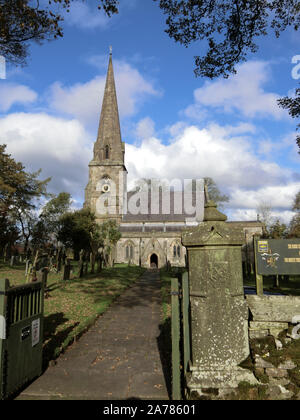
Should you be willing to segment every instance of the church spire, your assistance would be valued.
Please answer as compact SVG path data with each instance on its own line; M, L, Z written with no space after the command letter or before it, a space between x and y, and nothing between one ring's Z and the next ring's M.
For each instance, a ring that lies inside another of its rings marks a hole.
M109 62L104 93L97 140L94 146L94 162L109 163L119 163L124 164L124 146L121 139L121 134L119 116L117 99L114 75L112 59L112 50L110 46Z

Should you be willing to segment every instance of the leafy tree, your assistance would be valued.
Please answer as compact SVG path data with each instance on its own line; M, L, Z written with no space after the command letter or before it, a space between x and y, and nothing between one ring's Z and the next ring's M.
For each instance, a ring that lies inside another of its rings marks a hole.
M40 170L34 173L26 172L24 167L21 162L16 162L11 156L5 152L6 146L0 144L0 219L4 222L0 224L1 229L0 234L2 238L6 236L9 231L12 235L11 238L15 238L17 230L20 230L26 245L31 234L32 224L34 217L33 212L36 210L38 199L48 196L46 188L50 178L43 181L39 180ZM10 226L9 230L5 229L5 224Z
M297 212L295 216L292 219L289 226L289 237L293 237L300 238L300 191L299 191L296 196L294 201L292 209Z
M106 265L108 265L112 266L113 264L113 260L112 256L115 246L121 237L121 234L116 223L117 222L113 220L109 220L100 225L100 237L102 238L104 246L104 252L103 252Z
M292 118L300 118L300 88L297 88L294 97L285 97L278 100L278 102L279 106L283 108L288 110L289 114ZM298 153L300 154L300 135L296 136L296 141L298 145L299 149ZM297 130L299 130L300 126L300 124L297 125ZM298 204L300 200L300 198L299 197L298 200Z
M38 221L38 218L35 212L29 209L26 209L16 208L14 213L16 221L20 227L22 236L22 238L24 241L24 252L26 255L28 249L29 241L32 236L34 229L35 231L35 226ZM43 235L45 235L45 233L43 230Z
M272 208L270 204L266 202L261 202L256 209L257 211L259 221L262 222L263 226L263 237L265 238L269 238L269 230L273 223Z
M6 145L0 145L0 210L2 214L16 208L26 209L31 209L35 208L34 200L47 195L46 187L51 178L41 181L37 178L40 174L41 170L34 173L25 172L24 167L21 162L16 162L9 154L5 153Z
M292 219L289 225L289 237L291 237L300 238L300 213L297 213Z
M282 239L286 237L287 235L287 227L283 222L282 224L278 218L269 228L269 237L273 239Z
M205 185L206 185L209 197L209 199L215 202L221 210L224 206L224 203L228 202L230 197L226 195L221 193L217 185L213 179L209 177L205 177L207 178L204 178Z
M46 0L40 3L40 0L0 0L0 54L6 57L7 60L14 63L25 64L28 53L29 42L34 41L41 44L44 41L56 39L63 36L63 33L61 25L63 20L62 13L63 9L69 10L71 3L75 0ZM98 9L102 7L108 16L117 12L116 4L116 0L98 0Z
M0 245L1 253L3 254L5 246L9 246L10 247L19 239L20 235L20 231L16 225L15 220L10 217L11 216L4 215L0 215Z
M92 252L92 272L94 269L95 259L100 247L102 247L104 259L107 264L111 264L112 259L111 256L113 249L121 235L115 221L109 220L100 225L96 222L95 215L87 208L85 208L77 211L65 213L60 219L61 226L58 234L58 238L67 248L73 248L74 252L78 254L81 249Z
M257 39L273 30L277 38L288 27L292 27L297 31L300 23L300 6L298 0L227 0L223 1L213 0L155 0L166 16L167 34L177 42L187 46L196 41L201 41L202 55L195 56L195 74L212 78L222 75L226 77L235 71L236 64L246 60L247 55L257 51ZM33 40L37 42L54 39L63 36L61 9L70 9L73 0L49 0L40 4L38 0L34 1L22 0L0 0L0 52L10 60L23 62L27 54L28 41ZM109 17L118 12L119 0L98 0L96 3L99 9L103 9Z
M81 249L90 251L90 241L91 235L97 228L94 214L88 209L82 209L72 212L68 212L62 215L60 219L60 229L58 233L58 240L62 242L67 248L73 248L74 252L78 254Z
M236 64L246 60L248 53L253 53L258 50L257 39L266 35L273 30L277 38L288 26L298 30L300 21L300 5L298 0L227 0L223 1L211 0L156 0L167 17L166 23L168 28L165 32L176 41L186 46L190 45L192 42L201 41L206 50L202 49L202 56L195 56L195 75L213 78L221 75L227 77L230 73L234 73Z
M60 228L60 219L62 215L68 212L70 208L72 202L70 194L66 192L62 192L55 196L49 201L45 205L42 210L40 217L46 227L49 234L54 234L56 237Z
M299 213L300 209L300 190L296 195L296 197L295 197L292 209L295 211L298 211Z

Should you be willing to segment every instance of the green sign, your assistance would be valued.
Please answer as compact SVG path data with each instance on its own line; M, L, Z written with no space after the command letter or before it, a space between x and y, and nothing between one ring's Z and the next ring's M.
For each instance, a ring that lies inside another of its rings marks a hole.
M256 260L257 274L264 275L295 275L300 274L300 239L267 239L265 240L259 239L254 240L255 246L255 256Z

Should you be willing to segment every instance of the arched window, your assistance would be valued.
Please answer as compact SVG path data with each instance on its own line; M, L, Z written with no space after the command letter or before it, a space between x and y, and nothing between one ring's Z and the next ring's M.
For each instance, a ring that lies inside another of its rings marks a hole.
M105 159L109 159L109 147L107 144L105 147Z
M173 257L176 258L177 253L177 249L176 245L174 245L173 250Z
M127 246L126 244L125 251L125 257L127 260L132 259L133 259L134 255L134 246L132 244L128 244Z
M177 255L180 259L181 250L179 244L177 247Z

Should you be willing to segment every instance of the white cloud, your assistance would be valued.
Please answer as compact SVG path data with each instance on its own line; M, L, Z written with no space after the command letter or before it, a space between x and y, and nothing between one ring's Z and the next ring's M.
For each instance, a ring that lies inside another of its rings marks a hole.
M229 220L248 221L253 220L251 221L257 220L257 211L254 209L236 209L230 213L230 215ZM295 214L294 212L287 210L281 211L271 210L271 212L270 223L274 223L278 218L283 224L284 222L287 226L288 225L290 221Z
M81 124L75 120L67 120L50 116L46 114L35 114L15 113L0 119L0 144L7 143L7 151L18 161L22 162L28 170L35 171L42 167L41 178L53 177L50 185L52 190L56 193L63 191L69 192L76 198L84 199L84 189L88 180L88 163L92 156L92 142L90 137Z
M152 175L160 176L188 178L210 176L227 188L233 185L248 188L257 187L276 183L281 183L290 176L290 172L281 168L277 164L266 161L260 161L251 150L251 144L245 138L226 135L234 130L234 128L227 127L228 133L225 128L221 128L216 125L212 125L206 129L201 130L195 126L187 127L168 145L163 144L158 138L145 139L140 146L127 145L126 154L127 166L132 168L133 176L143 177Z
M234 209L235 216L244 214L243 220L256 220L256 209L261 201L268 199L275 211L290 216L289 210L296 194L300 189L300 182L295 182L293 174L290 170L282 168L275 163L259 159L252 150L250 141L246 135L242 136L241 133L255 132L254 126L248 124L220 127L215 124L201 130L194 126L186 127L179 125L170 129L177 136L167 145L162 143L160 139L152 137L145 140L139 145L126 145L126 164L129 174L129 180L132 185L133 178L156 178L181 179L209 177L213 178L221 190L229 194L231 198L228 207Z
M155 125L154 121L150 118L149 117L145 117L137 123L135 132L136 136L140 139L150 138L150 137L154 136L155 132Z
M103 10L98 10L96 4L90 5L81 1L73 1L70 8L70 11L64 13L65 23L71 26L76 26L82 29L93 29L95 28L106 29L110 22L110 18L106 16Z
M231 76L227 79L221 79L211 82L205 82L203 87L196 89L194 93L195 103L185 110L185 115L194 118L198 116L207 115L208 109L203 109L203 107L211 108L215 108L227 113L237 112L249 118L260 117L271 117L276 119L280 119L287 116L287 112L280 108L276 102L279 97L276 93L265 91L264 86L270 79L270 71L268 63L260 61L250 61L238 66L237 70L237 74Z
M231 198L231 202L230 200L231 207L256 208L258 207L260 203L270 203L273 208L280 209L291 208L293 204L294 199L297 193L300 189L300 182L294 182L290 181L288 184L278 185L271 185L254 190L249 189L245 190L237 189L232 189Z
M6 83L0 85L0 111L6 112L15 104L24 104L31 103L37 100L37 93L28 87L24 85L20 85L12 83Z
M69 87L63 86L58 81L50 87L50 106L58 111L75 117L84 123L95 123L99 121L102 101L106 78L106 74L97 77L85 83L79 83ZM159 94L152 84L141 75L138 70L125 63L114 60L115 76L120 117L126 117L134 115L137 111L138 107L147 96L154 96Z

